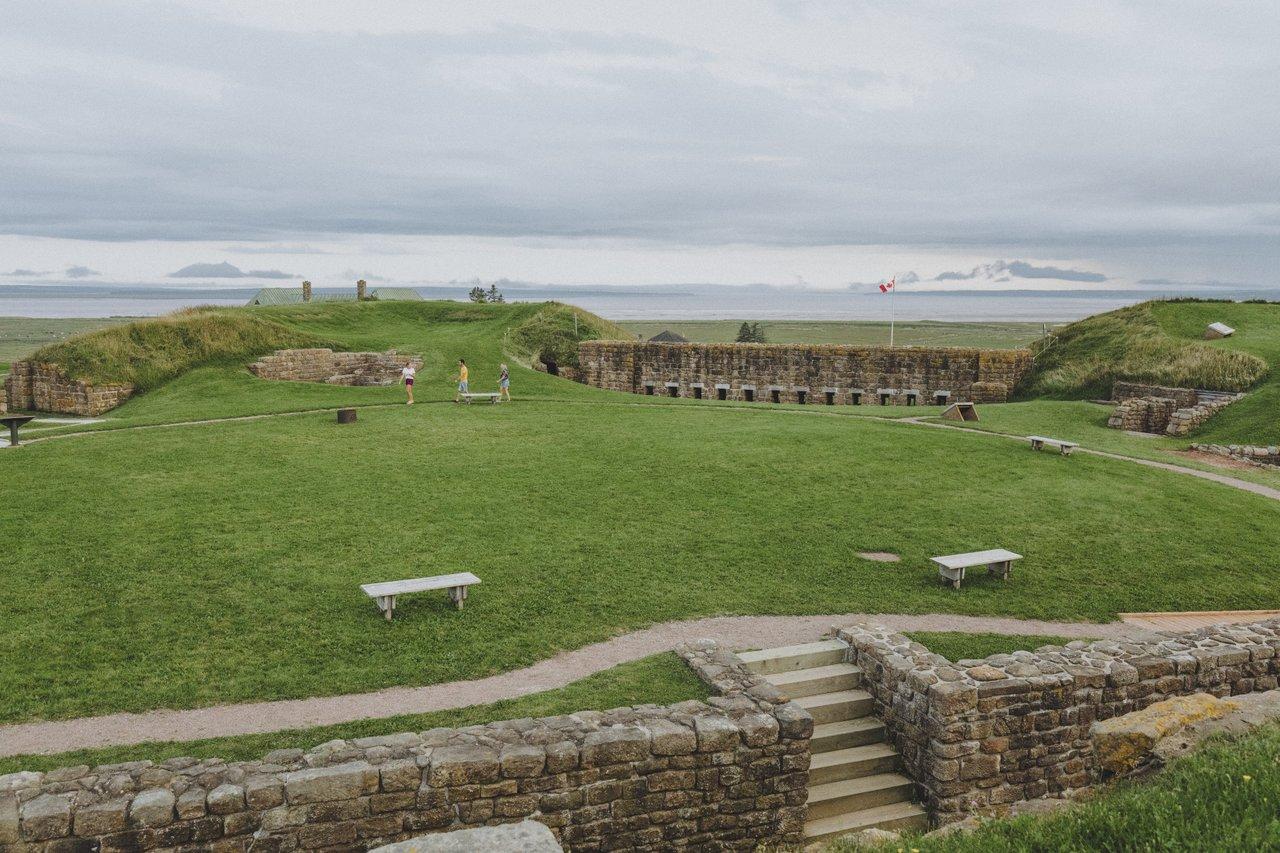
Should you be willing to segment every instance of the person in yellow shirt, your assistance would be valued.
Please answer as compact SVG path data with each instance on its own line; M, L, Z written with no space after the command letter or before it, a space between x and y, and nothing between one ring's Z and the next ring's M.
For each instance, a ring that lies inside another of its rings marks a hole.
M457 393L455 396L455 403L460 401L460 396L469 392L468 369L464 359L459 359L459 367Z

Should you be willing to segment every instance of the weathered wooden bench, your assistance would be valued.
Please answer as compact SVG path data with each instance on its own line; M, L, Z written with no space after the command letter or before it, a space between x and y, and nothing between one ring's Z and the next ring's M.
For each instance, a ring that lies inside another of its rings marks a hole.
M500 394L496 392L471 392L458 395L469 404L476 398L488 399L492 403L497 403Z
M467 587L480 583L480 579L470 572L397 581L365 584L361 585L362 591L374 600L388 621L392 621L397 595L440 589L447 589L450 600L454 602L456 608L461 609L467 596Z
M1011 571L1012 561L1022 559L1022 555L1003 549L992 549L983 551L958 554L931 558L931 561L938 565L942 579L950 582L954 589L959 589L967 568L986 565L990 574L996 574L1003 580L1007 580Z
M19 427L23 426L33 420L35 416L17 415L0 415L0 424L8 428L10 435L8 446L13 447L19 446Z
M1041 436L1029 436L1028 439L1033 450L1042 450L1045 446L1059 449L1062 455L1069 456L1072 451L1079 446L1078 443Z

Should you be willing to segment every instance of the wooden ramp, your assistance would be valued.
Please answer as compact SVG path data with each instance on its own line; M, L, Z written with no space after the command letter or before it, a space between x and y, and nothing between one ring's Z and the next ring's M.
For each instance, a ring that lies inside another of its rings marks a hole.
M1280 610L1253 610L1249 611L1207 611L1122 613L1118 614L1122 622L1157 631L1187 631L1218 624L1234 624L1255 622L1280 617Z

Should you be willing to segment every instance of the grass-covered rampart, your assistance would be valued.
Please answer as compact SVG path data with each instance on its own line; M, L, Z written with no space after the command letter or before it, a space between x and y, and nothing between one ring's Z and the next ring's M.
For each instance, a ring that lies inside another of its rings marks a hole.
M262 354L284 348L337 345L241 309L192 308L161 317L142 320L85 333L42 348L28 357L32 360L57 364L71 377L98 384L130 384L140 391L150 390L194 368L216 364L245 363Z
M1217 346L1198 339L1204 326L1194 329L1195 334L1172 333L1165 319L1179 315L1224 314L1219 308L1236 307L1235 303L1176 303L1146 302L1080 320L1055 332L1052 343L1037 356L1034 369L1017 391L1021 399L1044 397L1063 399L1107 398L1116 379L1163 385L1229 391L1246 391L1268 375L1269 363L1257 355L1231 345ZM1280 306L1250 305L1257 315L1274 314L1272 321L1280 324ZM1199 310L1205 304L1216 306L1214 311Z

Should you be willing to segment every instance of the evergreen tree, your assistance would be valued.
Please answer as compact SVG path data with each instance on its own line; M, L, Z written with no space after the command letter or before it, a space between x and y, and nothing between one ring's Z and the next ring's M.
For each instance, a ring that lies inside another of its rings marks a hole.
M753 342L751 325L744 321L740 327L735 342L743 343L744 342Z
M480 286L473 286L469 292L469 301L476 303L483 303L487 301L487 297L485 292Z
M755 343L767 343L766 337L758 322L754 322L751 327L751 340Z
M487 295L488 302L493 303L501 303L505 302L503 295L497 290L496 283L491 285Z

